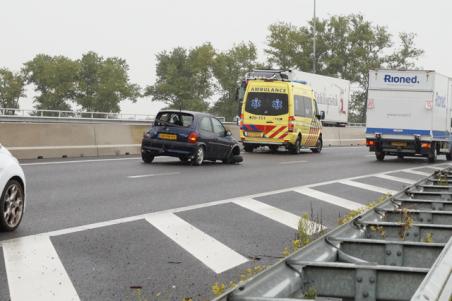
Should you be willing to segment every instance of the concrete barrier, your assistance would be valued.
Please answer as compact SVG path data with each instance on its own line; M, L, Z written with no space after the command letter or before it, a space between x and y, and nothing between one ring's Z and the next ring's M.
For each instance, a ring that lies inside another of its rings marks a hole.
M0 125L0 143L7 147L17 158L22 159L51 158L72 157L118 155L136 155L140 153L140 145L143 134L150 126L146 124L102 123L32 123L4 122ZM363 128L343 128L325 127L323 130L324 146L362 145L365 143ZM233 133L234 138L239 139L239 127L231 123L224 126Z
M112 124L56 123L0 123L0 143L5 146L18 158L23 159L75 157L132 154L139 154L140 148L141 138L148 126L144 125Z
M323 127L323 141L325 146L354 146L365 145L365 128L361 128L333 127Z

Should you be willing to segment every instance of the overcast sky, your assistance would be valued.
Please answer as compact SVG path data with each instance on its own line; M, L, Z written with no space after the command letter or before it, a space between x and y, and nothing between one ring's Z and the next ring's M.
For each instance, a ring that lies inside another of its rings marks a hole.
M163 1L141 0L118 1L113 0L0 0L0 66L18 71L24 62L31 59L37 54L64 55L74 59L91 50L103 56L116 56L126 59L130 67L130 76L132 81L144 86L151 84L155 79L155 54L179 46L190 48L210 41L217 50L225 50L242 41L253 41L262 55L266 42L267 29L270 24L281 21L289 22L295 25L306 25L313 13L313 0L229 0L225 1L207 0L167 0ZM360 13L375 24L386 26L395 36L402 31L417 33L416 46L425 50L425 55L418 61L423 68L435 70L452 77L452 1L448 0L427 1L421 0L317 0L317 16L321 18L337 15ZM123 112L153 114L162 106L146 99L132 105L127 103L122 105ZM31 100L25 100L20 103L23 108L32 108Z

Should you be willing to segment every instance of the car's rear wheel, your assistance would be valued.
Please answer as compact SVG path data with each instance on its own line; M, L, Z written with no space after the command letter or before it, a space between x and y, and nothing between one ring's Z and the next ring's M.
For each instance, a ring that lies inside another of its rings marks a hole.
M2 213L0 217L0 231L12 231L16 229L19 225L22 219L24 210L24 189L21 184L16 180L12 179L6 184L5 188L2 193L0 201L0 208L2 208Z
M153 159L154 161L154 156L148 153L142 153L141 156L142 154L142 158L143 162L148 163L152 163Z
M199 146L195 152L194 156L191 162L192 162L193 165L198 166L202 165L203 159L204 161L205 151L203 146Z

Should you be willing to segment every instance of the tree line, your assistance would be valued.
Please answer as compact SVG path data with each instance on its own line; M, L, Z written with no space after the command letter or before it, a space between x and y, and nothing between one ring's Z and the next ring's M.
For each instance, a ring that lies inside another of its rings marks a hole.
M358 86L352 97L350 105L350 122L365 122L365 111L367 99L368 69L385 68L407 69L416 68L417 59L425 52L415 46L413 33L399 33L395 39L387 28L372 23L359 14L312 20L302 27L283 22L269 25L265 51L266 56L265 60L259 60L256 46L251 42L237 44L227 51L216 51L210 42L190 49L179 47L157 53L156 80L154 84L142 88L130 81L128 74L129 67L125 60L116 57L105 58L94 52L88 52L79 59L75 60L62 56L37 55L33 60L26 62L20 72L13 72L4 68L0 70L0 107L18 108L18 100L23 97L26 85L32 85L37 93L33 100L36 109L57 110L69 110L75 105L85 111L109 112L116 113L120 110L119 103L126 99L134 101L141 97L150 96L152 101L163 101L169 108L202 111L207 111L230 120L237 114L236 91L240 79L244 77L245 73L257 68L297 69L311 73L314 63L317 73L349 80ZM316 30L316 52L313 58L313 51L314 21ZM217 99L211 105L208 101L215 95Z

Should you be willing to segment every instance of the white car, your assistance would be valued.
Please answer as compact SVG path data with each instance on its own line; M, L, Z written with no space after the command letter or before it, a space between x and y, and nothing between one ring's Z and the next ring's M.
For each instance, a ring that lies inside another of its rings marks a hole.
M4 147L0 143L0 190L1 194L0 199L0 231L14 231L19 225L23 216L25 208L25 197L26 185L24 173L17 159Z

